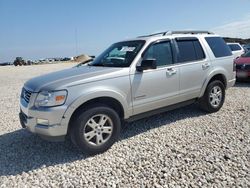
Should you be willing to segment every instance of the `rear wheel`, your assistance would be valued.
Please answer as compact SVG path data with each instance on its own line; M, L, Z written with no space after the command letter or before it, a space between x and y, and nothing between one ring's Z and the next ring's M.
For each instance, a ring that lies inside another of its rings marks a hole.
M112 109L108 107L104 106L94 106L96 107L91 107L84 111L77 117L74 119L73 126L71 130L71 140L80 150L85 151L91 154L94 154L103 152L110 148L117 139L120 133L120 129L121 125L120 119L117 113Z
M220 110L220 109L223 105L225 97L225 87L221 81L217 80L216 80L209 83L203 96L200 100L199 103L201 108L206 111L210 113L216 112Z

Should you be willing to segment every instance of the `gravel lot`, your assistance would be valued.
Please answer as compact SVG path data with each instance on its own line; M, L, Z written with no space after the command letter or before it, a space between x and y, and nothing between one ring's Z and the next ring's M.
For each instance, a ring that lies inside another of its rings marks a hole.
M0 187L88 187L177 187L177 184L181 187L250 187L250 83L238 83L227 91L224 107L218 113L208 114L201 112L195 104L187 107L140 120L124 126L120 140L108 151L100 155L92 156L78 152L69 142L61 143L50 143L21 129L18 118L20 90L24 82L31 77L72 66L72 64L63 64L59 65L43 65L23 67L0 67Z

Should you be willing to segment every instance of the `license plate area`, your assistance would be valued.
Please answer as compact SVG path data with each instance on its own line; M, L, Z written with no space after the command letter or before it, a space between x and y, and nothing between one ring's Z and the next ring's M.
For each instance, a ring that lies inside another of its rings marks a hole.
M244 78L248 77L247 76L247 72L241 71L239 71L236 73L237 77Z

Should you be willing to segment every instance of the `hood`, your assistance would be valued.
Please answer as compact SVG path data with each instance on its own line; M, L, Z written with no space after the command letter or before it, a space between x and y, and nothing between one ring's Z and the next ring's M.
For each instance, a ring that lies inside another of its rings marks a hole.
M240 57L234 61L237 63L238 64L250 64L250 57Z
M113 77L119 72L122 72L123 68L102 67L92 66L83 66L79 67L75 67L68 69L51 73L36 77L27 81L24 85L27 89L32 91L34 92L38 92L42 90L40 89L49 90L64 89L66 89L61 87L66 87L72 85L73 85L77 82L78 84L82 84L87 82L96 81L102 79L112 78ZM120 73L119 74L119 76L123 76Z

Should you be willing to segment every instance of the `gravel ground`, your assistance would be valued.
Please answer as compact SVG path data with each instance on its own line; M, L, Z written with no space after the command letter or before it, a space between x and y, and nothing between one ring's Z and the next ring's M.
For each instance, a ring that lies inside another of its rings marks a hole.
M238 83L227 91L224 107L218 113L208 114L201 112L195 104L187 107L140 120L124 126L120 140L113 145L111 149L101 155L91 156L78 152L69 142L61 143L50 143L21 129L18 118L19 106L19 96L22 85L27 79L47 72L61 69L72 66L72 64L62 64L60 65L43 65L24 67L0 67L0 187L110 187L250 187L250 83Z

